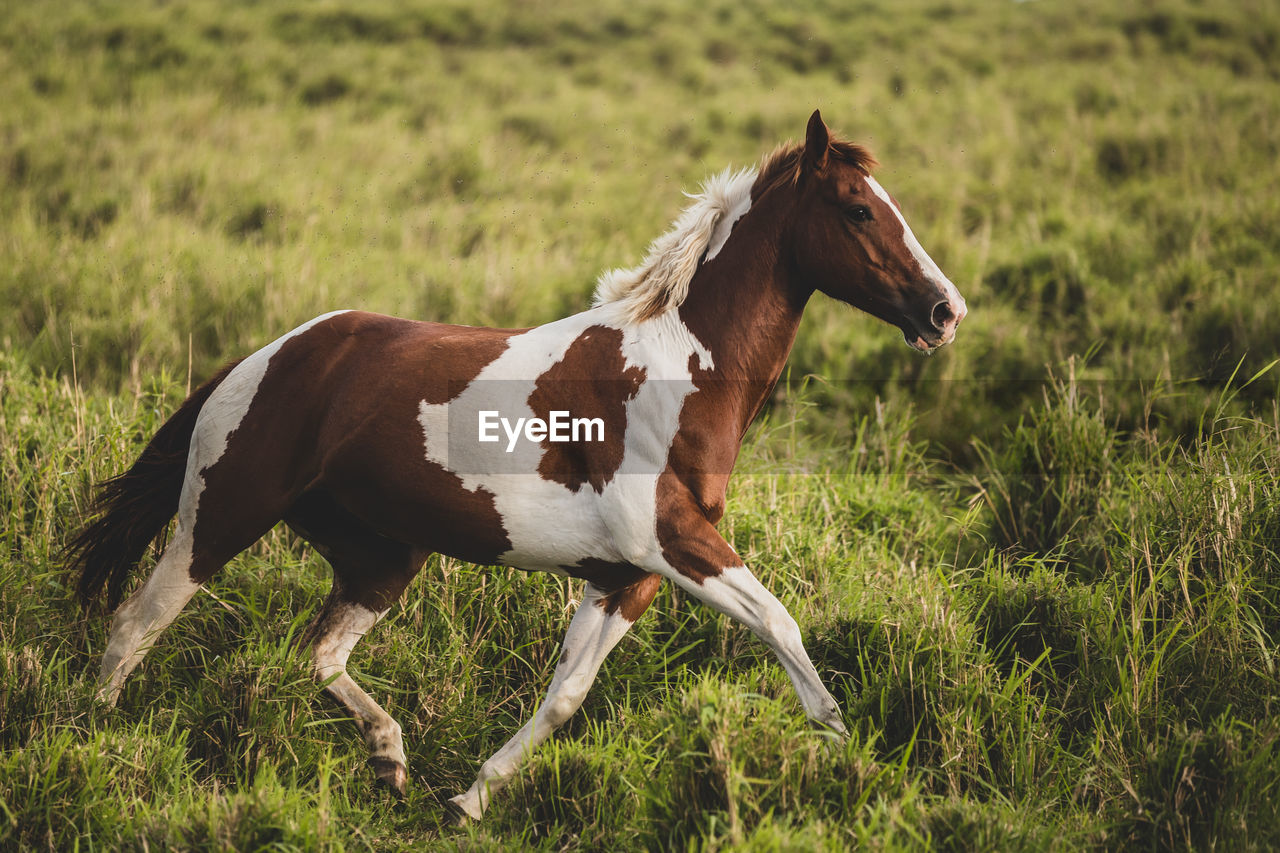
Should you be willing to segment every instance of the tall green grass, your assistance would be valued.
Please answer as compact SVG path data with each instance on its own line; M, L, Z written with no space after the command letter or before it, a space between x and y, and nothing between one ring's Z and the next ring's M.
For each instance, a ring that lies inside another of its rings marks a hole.
M322 599L326 581L320 559L283 534L273 534L229 566L162 639L110 713L91 702L92 677L106 634L103 613L79 614L54 555L85 491L79 434L108 468L130 458L183 389L180 379L139 398L88 395L7 358L4 364L4 491L10 555L0 570L0 704L3 708L0 844L23 846L152 844L199 848L451 845L567 847L651 846L969 848L1266 847L1276 841L1275 641L1280 629L1278 423L1206 412L1206 436L1187 446L1097 428L1098 396L1065 377L971 474L946 468L910 437L911 413L886 406L859 426L861 454L808 435L779 409L757 426L735 488L725 534L797 616L822 675L842 704L853 734L844 744L806 726L785 676L748 632L668 589L611 658L583 710L532 762L477 829L443 826L443 802L538 704L576 593L570 581L432 560L399 609L358 648L351 669L405 726L412 786L404 805L375 792L355 730L319 692L293 642ZM1076 526L1030 510L1010 485L1076 495ZM1071 467L1085 441L1106 474ZM1044 468L1028 473L1024 450L1033 440ZM1008 542L1015 505L1023 539ZM804 412L807 390L790 410Z
M1268 849L1280 844L1276 647L1280 638L1280 436L1275 298L1280 17L1269 3L1046 4L678 4L636 4L6 4L0 7L0 257L0 847L7 849L620 849ZM342 306L465 323L533 325L585 307L597 272L634 261L702 177L797 135L813 107L885 162L880 177L972 308L955 345L928 360L913 356L893 330L819 298L810 306L789 377L748 437L722 531L791 610L853 733L845 743L808 728L783 673L748 632L668 588L610 658L583 709L535 758L478 827L448 827L442 805L537 707L579 590L572 581L433 558L392 615L356 648L351 671L405 727L411 790L402 804L373 789L363 742L312 681L295 641L328 589L324 560L279 529L230 564L160 641L109 713L91 699L108 616L78 611L56 554L85 512L91 483L124 469L194 381L315 314Z

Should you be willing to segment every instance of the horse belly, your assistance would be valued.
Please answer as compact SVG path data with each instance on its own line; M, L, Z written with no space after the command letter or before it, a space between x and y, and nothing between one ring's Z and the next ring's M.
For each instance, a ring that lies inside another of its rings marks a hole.
M378 460L365 454L358 467L329 467L324 488L350 513L381 536L477 564L513 566L529 570L566 571L585 558L616 561L620 558L602 514L602 497L589 487L573 490L532 473L493 475L478 484L420 456Z
M620 561L621 557L603 513L601 496L589 488L573 490L533 475L517 475L507 482L494 484L494 505L501 518L511 548L499 558L501 563L525 569L573 573L573 568L584 560Z

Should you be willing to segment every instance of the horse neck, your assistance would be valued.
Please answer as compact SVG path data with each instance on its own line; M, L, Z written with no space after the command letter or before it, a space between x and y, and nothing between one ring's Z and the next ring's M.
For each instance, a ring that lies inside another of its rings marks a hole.
M701 266L679 311L683 322L711 353L714 367L709 378L722 381L709 383L703 392L724 395L741 431L745 431L781 374L791 350L810 291L795 281L785 257L784 226L790 212L785 200L770 199L768 195L756 202L737 224L719 256Z

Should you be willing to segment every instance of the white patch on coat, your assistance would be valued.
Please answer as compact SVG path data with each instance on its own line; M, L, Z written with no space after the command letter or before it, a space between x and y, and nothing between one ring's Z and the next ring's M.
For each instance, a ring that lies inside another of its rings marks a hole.
M694 389L689 364L694 356L702 370L714 367L711 354L680 320L676 311L636 324L624 323L625 307L609 303L509 338L506 351L485 367L463 391L446 404L419 404L419 424L423 428L426 458L457 475L465 489L490 493L512 547L499 561L525 569L558 572L587 558L627 562L638 552L649 553L656 545L656 495L658 475L665 467L685 399ZM563 359L572 344L594 325L620 330L624 369L642 368L645 378L627 404L622 463L600 492L586 485L576 491L537 474L544 450L541 443L522 441L509 454L501 443L479 442L475 430L480 411L500 411L506 418L535 417L528 401L538 378Z

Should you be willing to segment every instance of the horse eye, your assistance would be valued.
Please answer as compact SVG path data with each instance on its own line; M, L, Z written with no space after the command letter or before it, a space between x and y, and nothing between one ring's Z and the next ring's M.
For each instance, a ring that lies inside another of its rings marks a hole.
M856 205L851 207L846 211L846 215L851 221L858 222L864 222L871 221L873 218L870 208L863 205Z

